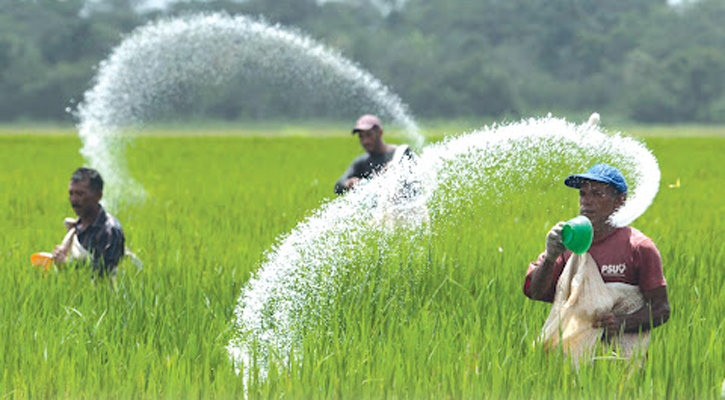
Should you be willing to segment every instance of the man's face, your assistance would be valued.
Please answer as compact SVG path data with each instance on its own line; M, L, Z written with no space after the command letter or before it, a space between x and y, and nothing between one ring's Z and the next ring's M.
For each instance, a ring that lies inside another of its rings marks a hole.
M378 129L374 128L364 131L358 131L359 138L361 145L368 153L372 153L378 146L381 139L381 134Z
M623 205L626 198L625 194L618 193L611 185L602 182L590 181L584 181L579 189L580 195L579 201L580 207L580 213L590 219L595 230L607 223L610 215Z
M82 179L84 180L73 182L75 181L70 181L69 192L69 198L71 205L75 212L80 218L95 210L102 196L102 192L94 192L90 187L90 183L89 179Z

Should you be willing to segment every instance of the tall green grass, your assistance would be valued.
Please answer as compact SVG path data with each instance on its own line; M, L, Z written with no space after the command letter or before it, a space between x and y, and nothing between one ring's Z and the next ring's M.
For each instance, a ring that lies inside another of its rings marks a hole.
M70 173L83 162L76 137L0 136L0 218L3 222L0 238L0 396L18 398L237 398L245 395L243 379L234 373L225 348L232 335L233 312L241 289L273 243L323 202L332 198L332 184L360 149L352 138L139 137L128 152L130 170L151 194L145 205L125 207L115 213L124 226L129 247L144 261L143 270L124 262L114 290L104 281L93 281L86 269L70 269L44 274L29 265L29 254L50 249L63 237L62 217L73 215L65 196ZM542 251L547 230L557 221L577 214L577 193L563 187L537 197L538 186L513 192L504 204L471 204L453 212L451 219L434 221L431 236L387 238L395 251L382 251L371 238L355 272L339 277L342 287L326 311L334 323L311 326L302 340L300 362L272 363L268 379L252 379L246 390L248 398L584 398L605 399L718 398L725 374L723 266L724 212L720 185L725 177L721 156L725 143L723 138L651 138L646 141L659 159L663 177L660 192L652 206L634 225L654 239L662 253L673 313L670 321L654 331L648 359L643 369L631 369L619 362L600 360L576 370L566 361L533 345L550 307L524 298L521 289L526 266Z

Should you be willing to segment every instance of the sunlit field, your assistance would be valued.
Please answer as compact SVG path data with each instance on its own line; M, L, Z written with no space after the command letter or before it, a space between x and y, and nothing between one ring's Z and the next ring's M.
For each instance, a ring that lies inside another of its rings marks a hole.
M361 274L329 304L337 322L307 331L297 363L273 363L266 379L254 373L247 387L230 362L226 347L233 335L234 310L241 290L269 250L300 221L324 203L334 200L333 184L360 148L345 126L310 131L284 124L241 131L232 128L159 130L138 137L127 150L128 169L150 194L145 203L114 210L126 233L127 245L144 261L143 269L124 262L113 290L106 280L93 281L88 270L71 268L45 274L28 263L31 253L51 250L64 236L63 218L73 214L67 199L67 184L73 170L84 163L78 151L81 145L72 128L0 126L0 283L0 398L227 398L463 399L581 398L604 399L720 399L725 372L725 275L721 271L725 263L725 204L723 200L725 129L721 127L633 127L626 131L642 138L658 159L662 173L661 189L650 209L632 224L653 238L662 254L672 310L671 321L654 330L648 358L642 369L632 369L618 361L599 359L576 370L564 359L533 345L550 307L524 298L521 287L527 266L543 249L546 232L555 222L577 215L577 193L563 186L540 198L534 188L522 188L501 204L471 203L452 213L456 220L437 223L428 241L390 255L371 250L371 259L360 260ZM430 138L466 130L442 123L425 132ZM403 138L392 129L391 141Z

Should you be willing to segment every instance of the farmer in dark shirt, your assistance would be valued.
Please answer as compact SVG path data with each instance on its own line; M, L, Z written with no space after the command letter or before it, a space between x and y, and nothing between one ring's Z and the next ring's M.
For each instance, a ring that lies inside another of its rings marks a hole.
M70 261L89 261L93 270L101 276L108 275L115 276L117 267L124 254L125 237L121 225L116 218L104 210L100 203L103 193L103 180L97 171L87 168L79 168L72 174L69 190L69 201L79 219L66 221L66 226L68 233L62 244L56 246L53 252L53 259L56 264L64 264Z
M382 126L378 118L373 115L363 115L357 121L352 131L352 134L358 134L361 145L367 153L359 156L353 161L344 173L335 184L335 193L342 194L353 188L361 180L370 178L375 174L381 172L396 156L403 157L412 158L413 154L410 148L406 145L402 145L398 146L385 143L382 138L383 134Z

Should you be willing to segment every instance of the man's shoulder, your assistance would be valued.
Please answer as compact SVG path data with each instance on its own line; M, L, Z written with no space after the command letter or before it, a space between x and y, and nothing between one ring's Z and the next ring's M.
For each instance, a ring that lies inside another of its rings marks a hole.
M361 166L366 164L370 162L372 156L371 155L367 153L363 153L358 156L354 159L353 160L351 164L355 166Z
M630 233L629 234L630 240L633 245L638 246L643 244L650 243L654 244L651 238L639 230L633 227L627 227Z
M617 242L624 242L628 244L632 249L636 249L651 248L655 249L657 248L653 240L649 237L639 230L630 226L626 226L628 227L619 228L615 236L618 238Z
M123 231L122 225L118 219L110 213L104 210L105 214L105 221L104 226L107 230L112 231L118 231L122 233Z
M359 155L353 160L353 163L359 162L363 162L371 158L371 155L368 153L363 153Z

